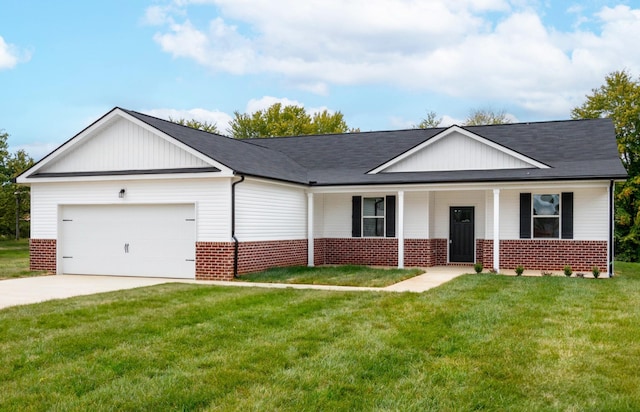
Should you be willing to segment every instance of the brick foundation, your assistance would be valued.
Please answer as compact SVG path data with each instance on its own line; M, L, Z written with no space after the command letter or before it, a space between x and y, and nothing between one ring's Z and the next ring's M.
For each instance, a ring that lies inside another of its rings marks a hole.
M482 263L484 268L488 270L493 268L493 240L477 239L476 242L476 262Z
M426 267L440 265L445 265L447 262L447 239L405 239L404 243L405 247L405 266L410 267Z
M238 248L238 274L254 272L276 267L303 265L307 265L307 240L300 240L240 242ZM196 280L233 280L234 262L234 242L196 242Z
M56 261L57 251L57 243L56 239L30 239L29 243L30 255L30 270L35 271L48 271L52 273L56 273L57 265Z
M350 264L380 266L397 266L397 250L398 244L396 238L326 238L324 241L324 264Z
M603 272L607 270L607 241L550 240L542 240L538 239L532 240L526 239L524 240L500 240L500 269L513 269L519 265L532 270L562 270L565 265L570 265L574 271L591 271L593 266L598 266Z
M239 274L255 272L275 267L279 267L307 265L308 261L307 249L308 243L305 238L300 240L269 241L247 242L240 242L239 247L238 272Z
M502 270L511 270L520 264L530 270L547 270L560 271L566 265L571 265L574 271L589 272L594 265L606 272L607 264L607 241L549 240L500 240L500 265ZM396 238L323 238L314 240L314 264L354 264L378 266L397 266L398 243ZM275 267L307 265L307 239L299 240L244 242L239 243L238 273L243 274ZM229 280L233 278L234 242L196 242L196 280ZM447 264L447 239L405 239L405 267L426 267ZM30 239L30 269L56 273L56 239ZM488 269L493 268L493 240L476 239L476 260Z
M196 242L196 269L195 277L199 280L230 280L233 278L234 256L234 242Z

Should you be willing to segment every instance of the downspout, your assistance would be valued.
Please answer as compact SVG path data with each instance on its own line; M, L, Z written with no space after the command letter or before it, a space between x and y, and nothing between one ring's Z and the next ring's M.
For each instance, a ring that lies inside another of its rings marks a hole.
M614 191L615 189L614 184L614 180L610 180L609 195L609 200L611 215L610 213L609 226L609 256L608 269L609 277L614 277L614 271L613 273L614 266L613 262L614 260L614 243L615 239L614 232L615 207L614 198Z
M233 265L234 263L233 273L233 277L236 278L238 277L238 257L239 243L237 238L235 234L235 221L236 223L235 214L235 186L245 180L245 176L240 174L240 180L235 181L232 183L231 192L231 235L234 242L234 258Z

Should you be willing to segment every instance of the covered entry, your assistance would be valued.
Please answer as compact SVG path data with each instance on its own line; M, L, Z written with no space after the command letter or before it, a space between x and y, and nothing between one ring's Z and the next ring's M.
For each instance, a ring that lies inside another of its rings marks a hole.
M194 204L155 204L151 205L71 205L61 206L59 214L60 242L58 256L59 273L74 274L111 275L186 278L195 278L195 248L196 228Z

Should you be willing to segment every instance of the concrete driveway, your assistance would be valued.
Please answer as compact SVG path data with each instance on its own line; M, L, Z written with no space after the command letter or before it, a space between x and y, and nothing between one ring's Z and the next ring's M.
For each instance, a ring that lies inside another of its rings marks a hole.
M0 282L0 309L12 306L37 303L54 299L63 299L78 296L156 285L166 283L191 283L203 285L210 285L248 287L310 289L344 291L377 291L400 292L422 292L438 286L464 273L473 273L472 267L441 266L428 268L426 273L384 288L356 287L343 286L261 283L234 281L202 281L179 279L114 276L56 275L3 280Z
M0 281L0 309L11 306L36 303L54 299L61 299L78 296L155 285L174 281L170 279L145 278L131 277L99 276L65 275L44 276L4 280Z

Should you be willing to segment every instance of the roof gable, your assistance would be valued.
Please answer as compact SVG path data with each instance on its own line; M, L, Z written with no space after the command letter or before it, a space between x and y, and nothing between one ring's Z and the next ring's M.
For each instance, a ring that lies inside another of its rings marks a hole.
M97 172L104 171L143 170L194 168L211 167L212 163L206 161L154 132L119 116L89 138L82 141L63 153L40 170L41 173Z
M177 140L141 122L120 109L116 108L104 116L62 145L20 176L17 181L23 183L27 178L38 177L87 176L138 174L183 172L223 172L226 168Z
M453 171L490 170L536 168L545 169L547 165L460 127L456 126L451 126L440 133L396 157L370 171L369 174L404 172L430 172Z

